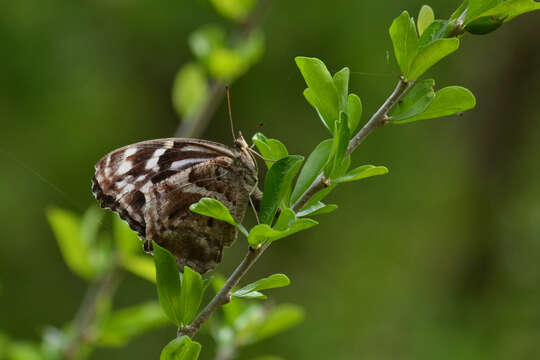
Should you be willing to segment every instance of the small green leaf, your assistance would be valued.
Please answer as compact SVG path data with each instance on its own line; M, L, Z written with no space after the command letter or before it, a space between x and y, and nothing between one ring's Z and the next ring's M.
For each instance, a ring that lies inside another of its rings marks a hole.
M464 0L461 4L452 14L449 19L449 21L455 21L459 19L459 18L463 16L464 12L466 12L469 4L469 0Z
M223 16L232 20L241 21L245 20L252 10L257 2L256 0L210 0L210 1L218 12Z
M192 212L202 215L217 219L228 223L234 226L238 225L237 221L233 218L228 209L224 204L219 201L215 199L209 198L202 198L196 203L191 204L189 208Z
M445 38L449 36L449 32L453 29L452 28L449 21L445 20L434 20L425 30L420 38L419 43L421 48L428 45L437 40Z
M99 326L97 343L102 346L116 346L121 347L126 345L129 340L150 330L158 328L168 324L169 322L159 304L155 302L149 302L115 311L102 322Z
M349 129L351 134L355 132L360 122L362 114L362 103L360 98L355 94L349 94L348 99L348 104L347 109Z
M156 269L154 261L148 256L143 256L131 254L121 255L121 264L125 269L142 278L155 283L156 281Z
M179 271L174 257L169 251L161 247L155 242L153 242L154 255L154 259L156 267L156 279L159 302L166 315L179 327L183 325L182 320L184 316L182 311L183 307L181 303L181 284Z
M215 25L207 25L198 29L190 35L188 41L193 54L198 58L203 60L208 58L212 52L219 48L224 47L226 42L226 35L225 31L222 27Z
M333 139L327 139L320 143L309 156L299 175L293 192L291 198L292 203L296 202L315 180L328 162L333 143Z
M249 298L255 295L250 295L250 293L270 289L288 286L290 282L289 278L283 274L275 274L265 278L261 279L253 283L251 283L232 293L232 297L243 298Z
M264 224L271 224L279 206L282 201L286 201L290 193L292 181L299 169L304 159L302 156L294 155L289 155L279 160L269 169L265 179L263 198L261 204L259 214L260 221Z
M282 210L281 208L281 213L273 228L276 230L282 231L287 229L291 227L294 223L296 220L296 216L293 210L289 208L283 208Z
M474 19L475 19L481 14L490 9L491 9L501 2L501 0L469 0L468 8L467 13L465 17L465 25Z
M458 49L460 41L456 38L449 39L442 39L436 40L421 48L417 56L411 64L408 79L414 80L421 76L426 71L442 59Z
M400 121L396 121L392 123L401 124L421 120L435 118L452 115L458 113L474 108L476 101L474 95L468 90L462 87L456 86L449 86L451 87L446 87L436 92L435 98L428 108L422 113L410 118Z
M301 57L296 57L295 60L297 65L300 70L309 89L304 92L304 94L309 103L316 108L327 128L332 132L334 129L334 122L338 119L339 105L339 96L333 78L323 62L317 58Z
M319 201L319 202L316 203L312 205L297 213L297 217L311 216L325 214L330 213L334 211L338 208L338 206L333 204L327 205Z
M288 229L284 230L277 230L272 228L266 224L261 224L254 226L251 230L249 234L248 241L252 247L257 248L261 244L268 242L272 242L291 235L300 231L308 229L318 224L319 223L311 219L302 218L300 219L296 219L294 223Z
M540 2L533 0L507 0L505 1L499 1L498 5L478 15L480 16L478 17L493 16L496 18L503 19L504 17L504 22L509 21L518 16L525 13L540 9Z
M270 168L274 163L276 161L288 155L288 151L283 143L276 139L270 139L261 133L256 133L252 138L252 140L256 145L258 149L262 156L266 159L272 160L274 161L266 161L267 167Z
M345 67L338 72L334 74L333 78L334 84L336 88L338 96L338 107L339 111L346 111L348 102L348 86L349 82L350 72L349 68Z
M410 17L407 11L404 11L401 15L394 20L390 28L390 34L393 44L395 56L402 73L405 78L409 78L409 74L412 63L419 51L419 41L414 22Z
M81 235L81 219L73 213L68 211L56 208L52 208L47 211L47 217L54 233L64 260L70 269L76 274L86 279L92 279L97 275L91 265L90 258L90 250L87 243Z
M331 152L329 157L330 159L328 163L325 168L324 172L326 177L331 177L336 175L341 167L347 156L346 155L347 147L351 137L349 129L347 115L341 111L340 115L340 119L335 123L336 128L334 132L334 137Z
M332 182L336 184L338 183L342 183L354 181L374 176L387 174L388 170L386 167L382 166L365 165L359 167L352 170L344 176L332 180Z
M504 22L504 18L497 18L493 16L487 16L478 18L467 25L465 29L469 33L477 35L484 35L492 32L498 29Z
M172 102L174 107L178 114L186 119L190 119L199 112L201 108L205 103L209 95L208 81L203 67L195 63L188 63L181 68L176 75L174 80L172 92Z
M187 266L184 266L184 273L182 281L181 294L180 302L182 307L182 323L185 325L189 324L196 316L202 300L204 292L203 287L203 281L201 275Z
M396 121L406 119L420 114L426 110L435 97L435 92L433 88L436 82L432 79L426 79L415 84L414 86L391 111L390 116L390 121Z
M181 336L183 337L176 338L170 342L163 348L160 356L160 360L197 360L199 356L201 350L201 346L198 342L192 341L188 336Z
M420 10L419 13L417 23L418 33L421 37L426 28L435 20L434 12L432 8L428 5L423 5Z

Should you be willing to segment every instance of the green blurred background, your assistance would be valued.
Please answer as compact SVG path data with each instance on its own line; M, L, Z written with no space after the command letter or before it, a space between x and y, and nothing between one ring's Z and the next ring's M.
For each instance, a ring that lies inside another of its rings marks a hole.
M247 349L242 355L272 353L291 359L540 359L540 121L540 45L540 14L534 13L519 17L488 36L465 36L461 49L430 72L440 86L463 85L477 95L478 107L462 116L384 128L374 133L355 154L353 165L368 163L388 166L391 174L340 187L329 199L340 205L340 210L321 218L321 226L274 245L249 275L249 279L276 272L289 274L293 286L271 292L274 300L304 305L307 320L287 333ZM225 23L205 2L93 0L82 2L63 0L23 0L0 3L0 174L0 330L17 339L38 340L44 325L61 326L73 318L87 285L67 270L43 212L52 204L80 212L95 203L89 187L95 161L115 148L141 140L171 136L180 122L171 105L171 84L180 65L192 59L187 43L188 34L200 26L211 22ZM364 100L364 121L393 89L398 68L385 60L391 47L387 29L393 18L405 9L416 15L424 0L350 1L271 1L265 17L266 51L261 61L231 87L235 126L251 136L262 121L265 135L281 139L292 153L307 154L327 133L302 95L305 85L292 59L298 55L323 58L332 73L347 65L351 70L351 89ZM162 346L174 336L175 328L171 327L143 336L121 349L98 349L91 359L156 359ZM128 275L120 287L115 304L121 306L156 298L154 285ZM229 125L223 103L203 136L208 139L231 144ZM241 239L227 254L218 271L227 273L239 262L246 245ZM457 1L430 1L438 16L445 18L457 7ZM201 359L211 359L211 347L205 347Z

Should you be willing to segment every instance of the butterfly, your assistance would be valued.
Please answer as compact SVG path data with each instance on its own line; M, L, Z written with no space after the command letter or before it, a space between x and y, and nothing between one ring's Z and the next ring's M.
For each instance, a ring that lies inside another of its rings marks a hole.
M92 192L103 208L108 208L117 213L144 241L144 251L152 252L152 240L173 253L180 271L185 264L201 274L213 269L222 259L224 246L232 246L237 236L237 228L227 223L191 212L188 207L205 196L222 202L238 222L242 221L250 200L256 203L260 202L262 194L258 187L257 165L245 140L241 136L236 139L234 148L218 143L204 140L181 138L170 138L145 141L126 146L110 152L97 162L92 184Z

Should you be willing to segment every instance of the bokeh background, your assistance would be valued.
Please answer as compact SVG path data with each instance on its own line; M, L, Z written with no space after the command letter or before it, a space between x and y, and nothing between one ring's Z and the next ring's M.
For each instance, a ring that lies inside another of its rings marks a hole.
M466 35L459 51L430 71L440 87L459 84L474 91L479 105L462 116L383 128L371 135L355 154L353 164L388 165L391 174L340 187L329 199L340 205L339 210L322 218L318 227L276 244L255 267L248 279L276 272L288 273L294 284L271 294L276 301L302 304L307 312L305 322L286 333L245 350L242 359L254 354L274 353L288 359L540 359L540 45L540 13L523 15L488 36ZM188 34L203 24L224 21L202 2L91 0L85 2L21 0L0 3L0 310L0 330L17 339L39 340L41 329L48 324L60 327L73 318L87 285L67 270L45 217L45 208L54 204L80 213L95 201L89 188L95 161L115 148L140 140L172 136L180 121L171 104L171 86L178 67L192 58L187 45ZM272 1L265 16L266 50L260 62L231 87L235 125L251 136L262 121L265 135L281 139L292 153L306 154L328 134L302 96L304 83L292 59L298 55L322 58L332 72L348 65L352 71L350 88L363 99L366 119L393 89L398 67L386 61L391 45L387 30L393 18L405 9L416 15L424 0L348 1ZM156 359L162 346L174 336L175 328L169 327L138 338L123 349L97 349L91 359ZM133 276L125 277L114 304L128 305L156 298L155 286ZM231 144L229 125L223 103L202 137ZM246 246L241 239L227 254L219 271L227 274L240 259ZM447 17L457 7L457 1L434 0L429 3L440 17ZM211 347L206 347L201 359L212 359Z

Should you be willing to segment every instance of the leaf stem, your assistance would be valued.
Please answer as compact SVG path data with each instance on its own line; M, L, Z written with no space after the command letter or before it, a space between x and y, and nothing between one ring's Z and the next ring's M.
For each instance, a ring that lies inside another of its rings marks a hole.
M392 108L406 93L410 89L414 83L414 81L408 81L403 77L400 78L395 88L391 94L369 120L361 129L350 141L348 145L346 154L349 155L359 146L372 131L381 126L386 124L388 120L388 113ZM292 209L296 212L300 211L306 204L312 196L330 185L329 180L321 173L301 197L296 202L293 206Z

